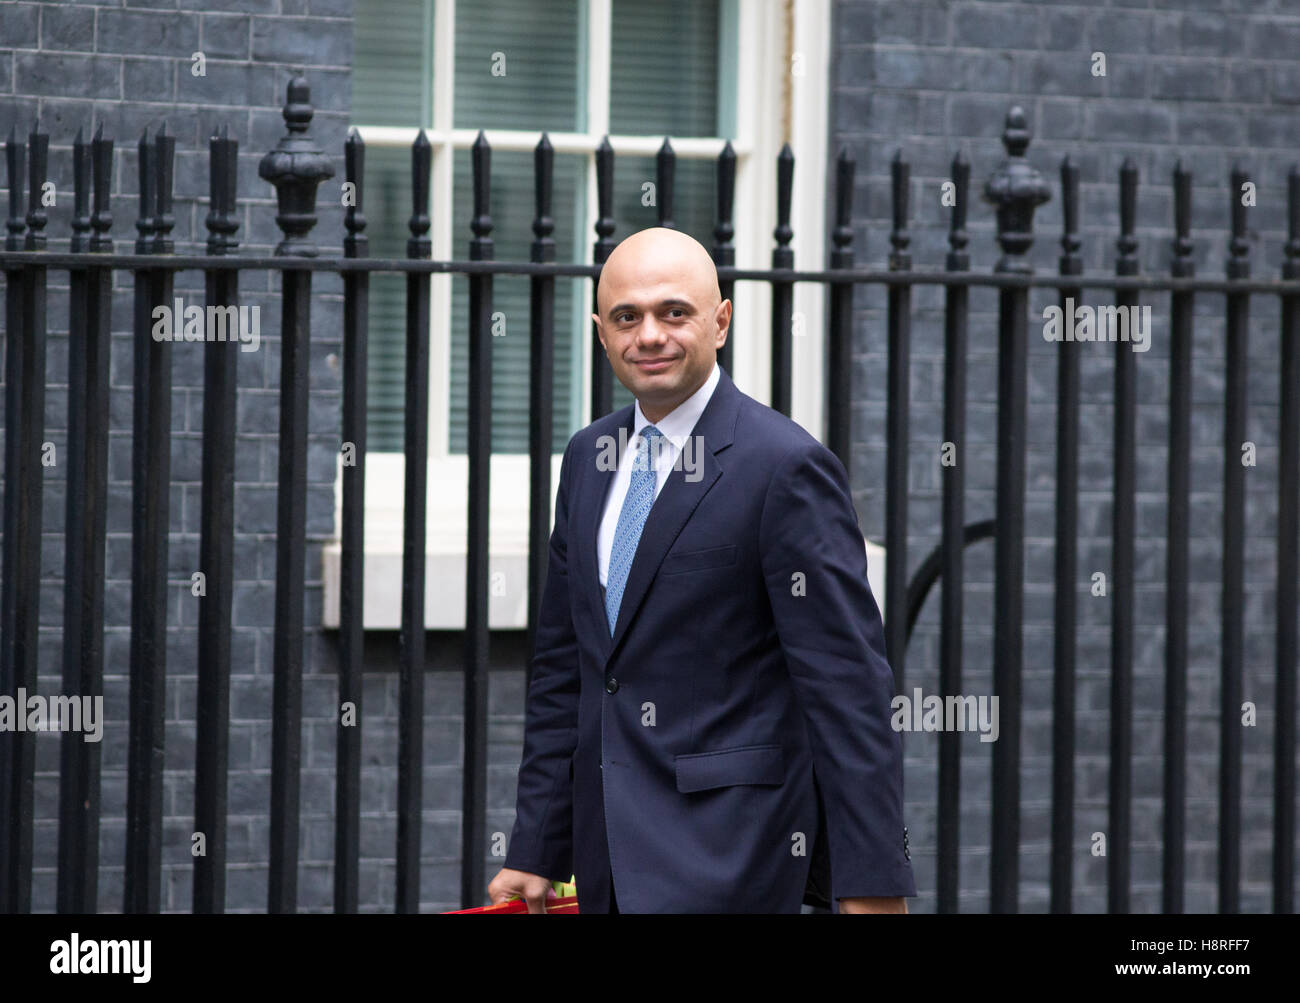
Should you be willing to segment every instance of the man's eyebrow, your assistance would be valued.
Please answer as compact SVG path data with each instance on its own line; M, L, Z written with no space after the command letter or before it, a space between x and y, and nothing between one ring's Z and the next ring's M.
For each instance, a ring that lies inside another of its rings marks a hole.
M670 298L661 301L655 305L655 309L681 309L687 312L695 312L695 305L690 300L679 298ZM612 307L608 312L608 316L612 318L618 316L621 312L628 311L636 312L640 309L637 305L630 303L620 303Z

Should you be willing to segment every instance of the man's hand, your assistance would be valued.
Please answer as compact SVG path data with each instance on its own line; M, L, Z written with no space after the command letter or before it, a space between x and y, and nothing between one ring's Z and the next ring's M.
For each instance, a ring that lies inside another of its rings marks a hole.
M908 914L908 909L905 897L851 897L839 899L839 913L846 914L886 913L899 914Z
M489 884L488 892L492 904L501 904L516 895L520 896L526 901L529 914L545 914L545 904L548 899L556 897L551 881L545 877L527 872L506 868L502 868Z

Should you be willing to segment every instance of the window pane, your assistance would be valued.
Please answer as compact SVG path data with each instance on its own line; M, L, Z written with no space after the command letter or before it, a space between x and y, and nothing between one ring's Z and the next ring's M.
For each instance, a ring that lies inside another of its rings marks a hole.
M355 7L352 122L359 125L426 126L431 124L432 66L432 0L357 0Z
M718 76L720 63L729 70L730 60L720 57L719 30L719 0L613 0L612 13L610 118L612 133L693 136L718 136Z
M577 130L581 72L579 0L550 0L542 5L533 0L477 0L458 5L456 19L455 125L459 128L481 129L496 128L566 131Z
M371 275L368 324L367 437L369 451L404 451L405 307L405 276L392 273L375 273ZM363 207L372 258L405 258L412 198L411 183L411 156L409 148L367 146L363 192Z
M500 313L505 335L493 337L492 450L496 452L527 453L529 430L529 279L525 276L498 275L493 280L493 313ZM534 213L533 153L529 152L493 152L491 160L491 202L494 254L498 260L529 261ZM575 352L575 309L587 316L586 302L579 303L582 282L558 277L555 294L555 368L552 451L562 453L575 427L570 422L570 398L575 381L573 367L581 355ZM581 261L580 243L585 184L585 157L556 155L552 207L557 261ZM468 280L462 276L453 279L452 310L450 450L454 453L466 452L468 393ZM455 160L452 257L467 259L472 211L472 177L469 150L457 150Z
M673 210L675 228L692 236L710 251L713 244L713 230L716 220L716 163L712 160L686 159L679 157L676 163ZM657 170L655 157L624 156L616 158L614 198L615 237L620 240L634 232L658 225L658 205L642 205L648 195L643 187L646 182L657 183ZM615 379L614 384L613 404L616 409L633 402L631 394ZM602 355L597 358L601 364L609 365ZM656 202L659 193L655 188Z

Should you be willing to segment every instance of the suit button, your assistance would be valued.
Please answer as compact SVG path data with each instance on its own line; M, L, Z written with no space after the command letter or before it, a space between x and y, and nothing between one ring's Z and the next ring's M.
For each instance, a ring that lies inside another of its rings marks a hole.
M619 684L616 678L610 677L606 683L606 691L610 694L615 694L619 688Z

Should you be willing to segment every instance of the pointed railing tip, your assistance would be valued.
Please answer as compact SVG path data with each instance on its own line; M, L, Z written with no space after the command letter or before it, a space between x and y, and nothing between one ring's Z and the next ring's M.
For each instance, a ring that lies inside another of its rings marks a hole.
M1136 173L1138 169L1135 161L1132 156L1126 156L1121 165L1121 171L1125 173Z
M74 142L74 145L84 145L84 126L79 126Z
M548 132L544 131L543 132L536 147L544 150L550 150L554 148L549 138Z
M487 148L489 145L484 129L479 129L472 147L479 148Z
M418 133L413 145L418 148L425 148L431 146L424 128L421 128Z
M672 152L673 148L670 141L669 137L665 136L660 148L660 152Z
M99 142L104 139L104 128L102 120L96 125L96 128L93 137L94 141Z
M782 147L779 153L779 158L788 158L793 159L793 152L789 142L785 142Z
M158 131L157 136L159 138L165 138L167 134L166 120L164 119L161 124Z
M353 126L349 130L347 138L347 142L356 144L363 143L361 135L357 127Z

